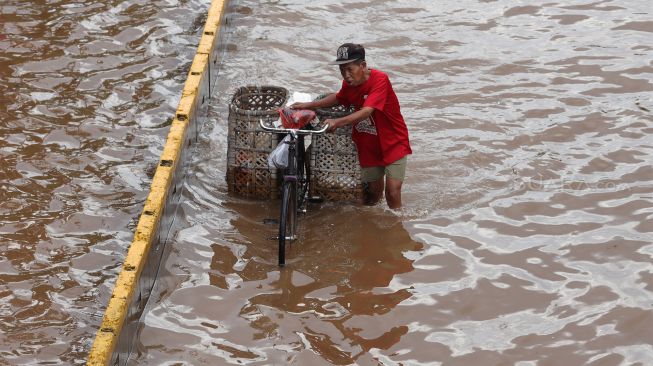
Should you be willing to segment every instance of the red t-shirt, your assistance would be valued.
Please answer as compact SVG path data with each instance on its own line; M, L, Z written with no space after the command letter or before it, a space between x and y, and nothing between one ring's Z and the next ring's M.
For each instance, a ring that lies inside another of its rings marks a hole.
M401 114L398 100L387 75L380 71L372 69L369 77L364 84L352 87L343 81L341 89L336 95L338 102L346 106L353 105L357 111L364 107L373 107L374 111L369 118L359 122L353 126L352 138L357 147L358 154L361 167L386 166L412 153L410 146L406 124Z

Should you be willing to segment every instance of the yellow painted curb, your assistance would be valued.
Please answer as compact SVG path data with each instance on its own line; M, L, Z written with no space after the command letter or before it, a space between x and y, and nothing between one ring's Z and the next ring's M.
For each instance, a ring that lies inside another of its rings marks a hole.
M198 52L195 56L187 77L184 87L182 91L182 95L189 95L198 94L199 89L204 81L204 79L206 76L205 69L207 71L209 54L200 53Z

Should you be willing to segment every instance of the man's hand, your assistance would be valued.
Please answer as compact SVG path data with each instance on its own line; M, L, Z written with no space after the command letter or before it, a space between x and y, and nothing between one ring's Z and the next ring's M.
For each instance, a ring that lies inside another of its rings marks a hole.
M332 119L326 119L324 122L324 124L328 125L326 132L329 133L333 132L337 129L336 120Z

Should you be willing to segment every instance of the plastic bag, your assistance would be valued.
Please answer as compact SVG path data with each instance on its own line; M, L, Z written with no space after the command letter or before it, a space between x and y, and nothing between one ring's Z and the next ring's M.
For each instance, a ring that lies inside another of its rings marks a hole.
M283 127L287 129L299 129L303 127L311 121L316 118L316 114L314 111L306 109L307 110L297 110L289 108L281 108L278 110L280 115Z
M287 135L268 156L268 167L271 169L282 169L288 167L288 157L289 145L290 137L291 136Z

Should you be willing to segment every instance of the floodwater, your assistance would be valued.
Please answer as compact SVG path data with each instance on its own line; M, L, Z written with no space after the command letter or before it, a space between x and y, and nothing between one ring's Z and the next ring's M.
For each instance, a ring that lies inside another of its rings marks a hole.
M0 4L0 365L84 364L128 247L174 112L195 50L209 1L133 1L33 1L3 0Z
M509 1L231 1L227 42L218 91L202 126L175 238L170 244L130 362L134 365L307 365L653 365L653 20L650 0ZM143 1L36 4L28 9L11 0L0 6L1 139L0 316L0 364L82 364L111 291L111 283L125 253L193 51L206 2ZM338 70L328 64L340 42L355 41L366 45L369 65L389 73L407 121L414 153L409 159L402 212L340 203L313 205L301 220L301 241L290 249L287 267L277 268L274 229L262 220L278 215L276 202L251 201L228 195L225 181L227 104L237 86L268 83L297 91L320 93L339 87Z

